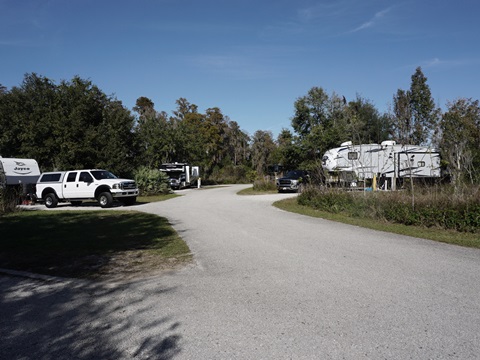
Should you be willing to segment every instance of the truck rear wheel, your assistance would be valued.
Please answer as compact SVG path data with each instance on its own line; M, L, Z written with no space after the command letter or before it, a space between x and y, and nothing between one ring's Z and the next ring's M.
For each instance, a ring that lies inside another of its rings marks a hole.
M55 194L53 193L48 193L45 197L45 206L48 208L54 208L57 206L58 202L58 200Z
M102 192L98 197L98 201L101 207L104 208L108 208L112 206L113 202L113 197L111 193L109 192Z

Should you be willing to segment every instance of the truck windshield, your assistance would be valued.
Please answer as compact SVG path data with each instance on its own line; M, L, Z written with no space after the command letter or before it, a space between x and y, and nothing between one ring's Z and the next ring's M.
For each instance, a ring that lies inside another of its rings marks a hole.
M96 171L91 171L91 173L97 180L106 179L115 179L118 177L108 171L102 170L94 170Z
M304 176L303 172L297 171L289 171L286 175L285 177L287 178L294 179L298 179L303 176Z

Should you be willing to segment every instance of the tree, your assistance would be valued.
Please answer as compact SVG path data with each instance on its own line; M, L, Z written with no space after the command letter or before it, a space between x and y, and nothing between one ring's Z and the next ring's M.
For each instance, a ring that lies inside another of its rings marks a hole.
M370 101L357 95L356 100L348 102L348 106L345 110L347 113L347 128L350 134L350 139L360 144L365 143L379 143L390 138L392 130L391 121L387 115L380 115L380 113Z
M424 75L420 67L418 67L412 77L410 90L411 102L411 111L414 124L413 141L417 144L426 144L431 143L433 132L437 125L438 125L439 111L436 107L429 87L427 84L427 79Z
M441 122L441 129L442 133L440 146L443 158L447 161L447 169L450 174L456 190L458 190L461 184L465 181L472 183L480 183L480 108L478 100L466 99L463 98L447 104L448 108L447 112L443 116Z
M428 85L427 84L427 79L424 75L420 67L418 67L412 76L410 90L406 91L399 89L394 97L394 112L393 116L394 124L394 136L396 141L403 144L410 144L426 145L431 144L434 135L434 131L438 124L440 111L436 108Z
M284 169L292 170L300 167L301 151L300 147L297 142L297 138L292 134L290 130L286 129L282 129L277 138L276 144L276 148L272 156L272 161L274 164L278 164L282 165Z
M259 176L263 175L268 171L268 166L271 162L271 156L274 152L275 146L272 133L268 131L257 130L254 135L252 141L252 166Z
M106 95L92 83L77 76L70 81L62 81L59 86L49 79L33 73L26 74L21 85L13 88L0 96L0 153L4 156L35 158L43 171L58 169L63 170L74 168L88 168L99 167L102 163L113 167L118 172L128 174L131 170L131 156L130 141L132 134L133 118L118 100Z
M247 159L248 153L248 147L250 139L248 135L242 131L240 127L236 121L229 121L227 124L226 133L228 141L228 154L232 160L234 166L245 163Z
M393 122L394 138L398 143L405 144L409 144L410 142L412 123L412 119L410 105L410 92L398 89L396 94L393 99Z
M120 101L111 99L106 105L104 109L102 122L98 129L99 133L100 147L98 156L99 160L97 166L108 169L119 176L131 178L137 165L133 131L135 119L129 111L125 109Z
M5 157L20 157L35 158L42 165L42 169L53 167L53 158L57 150L53 136L54 126L54 110L57 106L56 89L55 85L50 79L33 74L26 74L21 85L0 96L0 154Z
M153 102L149 99L145 97L140 97L137 101L134 109L139 115L135 128L135 140L138 153L139 163L138 165L147 167L151 169L158 169L162 163L170 161L172 156L176 151L172 143L173 133L173 128L168 116L165 112L159 112L155 111Z
M340 142L351 139L344 139L352 134L347 131L348 119L345 110L346 105L344 100L334 93L330 97L322 88L314 87L308 91L307 95L300 98L294 103L295 110L295 114L292 120L292 126L298 137L298 145L301 149L299 162L306 169L315 169L321 166L321 159L325 151L332 147L336 147Z
M136 112L141 116L145 116L145 115L154 111L154 104L152 100L146 97L142 96L142 97L137 98L135 107L132 109Z

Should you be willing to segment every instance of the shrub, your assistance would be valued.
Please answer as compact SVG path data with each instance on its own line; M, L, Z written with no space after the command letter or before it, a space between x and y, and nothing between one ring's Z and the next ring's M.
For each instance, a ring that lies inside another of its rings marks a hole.
M466 232L480 232L480 190L472 188L460 197L452 193L451 189L424 188L416 190L415 201L412 201L412 194L408 191L386 192L350 192L333 189L321 189L308 186L303 193L298 196L298 204L309 206L313 208L334 213L343 213L349 216L356 217L372 218L378 220L384 220L402 224L429 227L436 227Z
M150 169L146 167L141 167L135 171L135 180L139 189L141 194L146 196L160 194L167 194L171 192L168 175L163 172L157 169Z
M241 165L233 166L235 165L227 165L223 167L216 166L212 171L212 173L206 181L209 181L214 184L232 184L249 183L249 170L247 166Z
M8 186L6 187L0 187L0 215L2 215L13 212L16 210L16 206L18 203L18 192L15 188Z
M276 191L277 189L275 182L267 179L258 179L254 181L253 186L253 190L258 191Z

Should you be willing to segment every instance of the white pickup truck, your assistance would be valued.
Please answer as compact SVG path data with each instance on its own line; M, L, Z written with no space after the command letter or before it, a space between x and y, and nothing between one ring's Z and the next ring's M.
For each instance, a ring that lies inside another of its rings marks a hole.
M42 173L39 178L36 185L36 195L39 202L44 202L47 208L55 208L59 202L69 202L75 206L79 205L86 200L97 200L102 208L106 208L111 207L115 199L120 201L125 205L131 205L136 202L136 198L139 194L139 191L134 180L120 179L108 171L96 169L82 170L63 171Z

